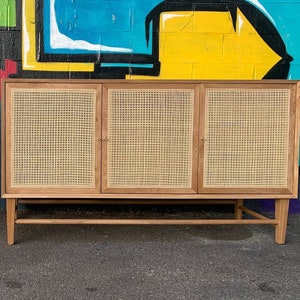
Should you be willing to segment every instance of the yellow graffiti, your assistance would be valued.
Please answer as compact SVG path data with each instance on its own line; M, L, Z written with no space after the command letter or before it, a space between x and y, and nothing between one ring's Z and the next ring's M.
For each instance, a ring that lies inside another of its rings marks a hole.
M47 71L53 71L60 72L58 71L72 72L83 71L90 72L94 72L94 64L90 63L72 63L64 62L66 63L58 62L38 62L36 58L36 37L35 14L35 0L23 0L23 5L22 9L23 13L22 18L23 23L22 24L22 67L24 70Z
M242 13L238 9L237 18L236 30L234 29L230 13L224 12L165 12L160 15L159 58L161 65L160 75L155 78L164 79L262 79L265 74L281 59L264 41ZM147 76L127 76L128 79L153 79L153 77Z

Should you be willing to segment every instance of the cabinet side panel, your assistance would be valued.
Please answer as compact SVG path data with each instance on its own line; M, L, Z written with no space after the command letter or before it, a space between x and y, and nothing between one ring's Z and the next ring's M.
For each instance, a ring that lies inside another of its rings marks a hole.
M289 188L288 184L290 133L290 89L282 88L210 88L206 90L205 132L203 188L259 188L263 189L282 188Z

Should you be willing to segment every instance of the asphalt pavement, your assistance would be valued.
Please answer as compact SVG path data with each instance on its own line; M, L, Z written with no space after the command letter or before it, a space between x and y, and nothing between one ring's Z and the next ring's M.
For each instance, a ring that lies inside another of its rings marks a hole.
M274 241L274 228L270 225L199 225L195 226L125 225L16 225L15 232L16 243L12 246L6 245L5 212L2 208L0 212L0 299L9 300L13 299L74 300L81 299L122 300L141 299L146 300L159 299L235 299L239 300L248 299L300 299L300 215L290 215L288 223L286 245L277 245ZM189 217L231 217L232 212L230 208L222 210L209 207L193 208L144 208L140 211L136 208L129 207L123 208L97 207L52 207L41 211L39 207L30 207L20 212L28 216L42 214L42 217L81 217L93 217L105 214L110 217L116 214L123 216L141 215L145 217L155 217L159 214Z

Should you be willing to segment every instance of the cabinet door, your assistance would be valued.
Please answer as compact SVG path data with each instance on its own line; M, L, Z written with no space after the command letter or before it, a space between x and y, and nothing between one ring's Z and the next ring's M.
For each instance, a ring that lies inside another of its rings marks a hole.
M197 193L198 121L198 89L196 84L164 83L154 82L156 83L144 83L110 84L104 85L103 98L103 131L102 145L103 149L102 190L105 193Z
M5 112L4 116L5 128L5 182L4 187L5 193L30 194L59 194L100 193L100 180L99 176L100 164L100 148L95 138L100 135L100 124L98 124L98 110L101 91L101 86L75 83L63 83L25 82L6 82Z
M199 191L207 193L244 193L295 194L296 189L295 174L297 170L297 152L296 119L296 85L292 83L234 83L226 83L220 84L205 84L203 89L204 117L204 124L202 130L202 155L199 182Z

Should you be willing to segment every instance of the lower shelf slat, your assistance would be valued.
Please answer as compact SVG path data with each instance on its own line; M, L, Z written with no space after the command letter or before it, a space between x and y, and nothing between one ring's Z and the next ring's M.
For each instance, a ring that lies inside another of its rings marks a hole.
M217 225L222 224L226 225L237 224L278 224L278 221L273 219L256 220L254 219L239 219L241 220L233 219L220 219L198 220L185 219L180 220L158 219L16 219L14 223L21 224L97 224L124 225Z

